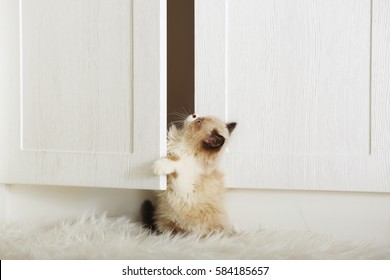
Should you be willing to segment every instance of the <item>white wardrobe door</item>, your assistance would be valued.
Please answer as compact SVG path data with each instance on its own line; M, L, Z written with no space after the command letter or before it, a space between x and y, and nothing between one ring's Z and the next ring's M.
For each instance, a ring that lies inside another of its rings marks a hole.
M389 82L381 77L389 73L389 18L390 6L388 1L350 0L291 1L287 0L246 1L232 0L198 0L195 7L196 75L196 110L198 114L215 114L229 121L237 121L238 125L224 161L227 172L227 179L229 187L256 188L375 191L390 191L390 126L387 120L390 107L388 89Z
M165 187L165 177L160 178L152 174L150 167L153 161L165 153L166 141L166 0L98 0L94 1L80 0L0 0L1 61L0 68L1 127L0 148L0 183L15 183L116 187L123 188L147 188L156 189Z

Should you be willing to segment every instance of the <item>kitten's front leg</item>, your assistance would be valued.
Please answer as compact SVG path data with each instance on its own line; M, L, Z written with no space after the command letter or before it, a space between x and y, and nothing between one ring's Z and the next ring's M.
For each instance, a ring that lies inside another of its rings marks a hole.
M177 162L166 157L156 160L153 165L153 170L156 175L166 175L174 173L176 170L176 168Z

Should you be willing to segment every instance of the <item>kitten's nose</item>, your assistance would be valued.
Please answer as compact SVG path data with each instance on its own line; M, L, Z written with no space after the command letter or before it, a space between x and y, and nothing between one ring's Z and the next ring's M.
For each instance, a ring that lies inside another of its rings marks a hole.
M192 117L195 118L197 117L196 114L193 114Z

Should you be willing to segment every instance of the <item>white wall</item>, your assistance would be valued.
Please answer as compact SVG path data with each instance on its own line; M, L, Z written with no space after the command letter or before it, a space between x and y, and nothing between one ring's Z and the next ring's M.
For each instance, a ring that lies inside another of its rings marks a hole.
M151 195L151 191L137 190L94 188L51 186L11 185L10 185L6 191L4 187L0 187L0 216L11 221L20 221L35 220L51 222L67 217L76 217L88 211L93 211L96 213L108 212L106 213L111 216L127 215L134 220L139 220L138 213L140 205L147 197Z
M308 230L333 236L337 238L355 241L367 241L375 244L390 246L390 194L370 193L333 192L283 191L258 190L230 190L227 194L226 203L231 222L236 226L242 228L270 228Z
M370 193L322 192L231 189L226 193L226 205L231 222L238 229L252 229L265 228L307 230L332 236L342 239L356 241L367 241L384 246L390 246L390 194ZM140 205L144 200L152 195L152 191L115 189L37 186L11 185L7 191L4 186L0 187L0 218L6 218L19 221L36 219L50 221L56 220L66 217L74 217L94 208L98 214L105 211L111 216L126 215L135 220L139 220L138 212Z

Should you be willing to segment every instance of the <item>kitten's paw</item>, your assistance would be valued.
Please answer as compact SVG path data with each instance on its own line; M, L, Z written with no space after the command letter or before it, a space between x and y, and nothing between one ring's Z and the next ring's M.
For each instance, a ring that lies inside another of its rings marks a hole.
M154 174L159 175L167 175L172 173L175 172L175 163L167 158L162 158L154 162L153 167Z

